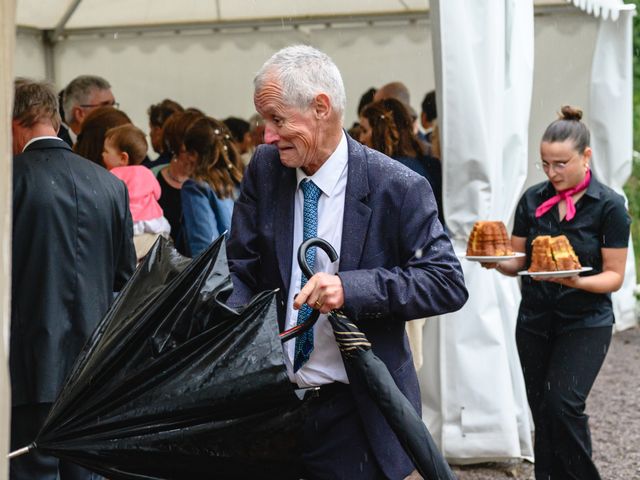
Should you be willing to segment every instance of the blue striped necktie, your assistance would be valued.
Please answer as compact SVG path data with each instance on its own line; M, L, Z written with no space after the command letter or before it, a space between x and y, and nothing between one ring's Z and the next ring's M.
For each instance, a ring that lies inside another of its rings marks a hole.
M305 179L300 184L304 197L303 220L303 241L317 236L318 220L318 201L322 192L317 185L310 180ZM294 372L297 372L308 360L314 348L313 341L313 329L311 329L296 338L295 343L294 366ZM297 321L298 325L305 322L311 315L314 310L305 303L298 312ZM316 251L315 247L307 250L306 255L307 264L312 271L314 270ZM304 287L308 280L302 272L301 281L301 288Z

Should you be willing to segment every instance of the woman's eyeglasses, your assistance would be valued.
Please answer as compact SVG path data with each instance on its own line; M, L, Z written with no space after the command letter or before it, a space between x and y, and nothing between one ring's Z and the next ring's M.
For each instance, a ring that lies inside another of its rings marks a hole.
M564 161L552 162L547 162L543 160L540 163L536 163L536 168L545 172L552 170L555 172L561 172L565 170L567 166L577 155L575 155L568 160Z

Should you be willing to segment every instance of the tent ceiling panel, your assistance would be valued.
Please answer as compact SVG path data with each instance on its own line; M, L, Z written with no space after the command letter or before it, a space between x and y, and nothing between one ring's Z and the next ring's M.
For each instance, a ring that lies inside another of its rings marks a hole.
M284 18L318 16L379 14L401 12L423 11L428 8L429 0L372 0L360 1L330 0L318 1L280 0L275 1L253 0L222 0L212 1L190 0L82 0L66 25L70 29L83 29L95 27L102 27L142 25L209 23L214 22L266 18ZM17 25L44 29L53 29L74 0L17 0Z
M77 1L81 1L64 28L85 30L93 28L107 29L120 27L195 24L209 24L219 22L250 21L258 23L260 19L282 18L284 22L296 18L343 16L365 17L375 15L422 12L429 9L429 0L290 0L151 0L17 0L17 26L51 31L59 24L65 13ZM537 7L573 4L596 15L616 17L623 0L533 0Z
M51 29L55 27L69 7L73 2L73 0L58 0L44 1L22 0L17 0L16 25L32 27L39 29Z

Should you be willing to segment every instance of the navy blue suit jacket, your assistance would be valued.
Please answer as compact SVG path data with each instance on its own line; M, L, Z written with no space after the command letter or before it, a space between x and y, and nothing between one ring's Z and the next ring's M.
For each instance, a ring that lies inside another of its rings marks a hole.
M86 159L75 154L65 142L55 139L40 139L29 145L24 152L14 157L13 172L13 249L10 370L12 389L12 406L54 402L80 351L107 310L113 298L113 292L121 289L134 271L135 257L132 222L126 185L105 169Z
M339 271L344 291L346 314L355 321L371 342L373 351L387 366L397 384L420 413L421 408L419 387L405 331L405 321L458 310L468 299L461 268L450 242L438 220L436 203L427 180L386 156L362 145L348 137L348 170ZM254 294L267 289L279 289L279 317L282 330L294 251L293 238L294 196L296 188L296 170L282 166L276 147L264 145L257 148L245 174L240 195L234 209L228 253L234 288L229 304L246 303ZM389 478L401 478L413 470L413 466L386 422L361 385L347 372L365 429L379 464Z

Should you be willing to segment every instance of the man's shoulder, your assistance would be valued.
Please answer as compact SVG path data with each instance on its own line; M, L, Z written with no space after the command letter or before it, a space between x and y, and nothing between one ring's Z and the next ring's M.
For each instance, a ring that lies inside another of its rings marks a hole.
M91 184L98 181L105 185L109 185L117 188L124 187L124 183L114 175L109 172L103 167L79 155L67 148L57 148L41 148L22 152L14 157L14 179L23 175L45 175L57 172L64 175L70 173L76 182ZM43 158L55 156L53 161L42 162Z
M423 181L424 177L411 170L400 162L391 158L380 152L365 146L361 146L362 151L350 152L350 156L355 154L356 158L360 156L361 161L365 162L369 179L375 181L371 186L379 188L391 186L395 188L407 187Z
M247 168L265 170L280 170L285 168L280 161L280 159L277 147L273 145L263 144L257 146Z

